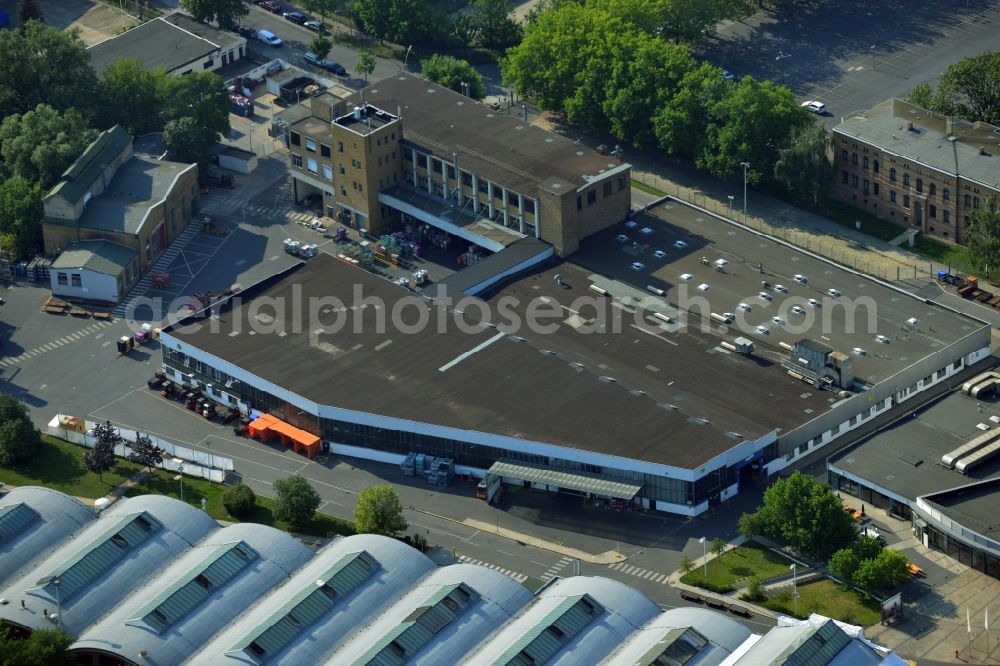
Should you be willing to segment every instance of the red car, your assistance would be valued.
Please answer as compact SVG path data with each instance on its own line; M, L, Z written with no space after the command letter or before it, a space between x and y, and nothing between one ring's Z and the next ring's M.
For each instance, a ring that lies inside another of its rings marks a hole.
M277 14L282 12L282 7L277 1L273 0L258 0L257 5L271 12Z

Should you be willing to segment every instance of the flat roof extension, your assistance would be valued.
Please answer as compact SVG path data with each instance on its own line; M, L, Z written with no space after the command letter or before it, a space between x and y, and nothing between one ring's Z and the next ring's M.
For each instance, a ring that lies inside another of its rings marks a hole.
M1000 542L1000 514L997 510L997 505L1000 498L1000 478L995 478L987 481L956 488L926 496L922 498L942 513L961 525L983 536Z

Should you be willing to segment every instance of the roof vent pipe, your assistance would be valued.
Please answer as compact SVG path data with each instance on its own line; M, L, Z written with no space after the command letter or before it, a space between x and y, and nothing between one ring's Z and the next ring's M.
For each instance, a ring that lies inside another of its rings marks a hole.
M353 109L353 115L354 119L360 121L362 117L362 111L361 107L357 106L356 105Z

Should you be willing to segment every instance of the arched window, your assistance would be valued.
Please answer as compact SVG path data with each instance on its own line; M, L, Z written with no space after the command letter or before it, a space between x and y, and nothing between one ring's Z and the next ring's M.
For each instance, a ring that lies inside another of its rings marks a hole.
M896 177L896 169L891 167L890 172L890 181L895 182L897 178Z
M931 196L935 196L936 194L936 185L932 182L929 186L929 195Z
M874 159L873 164L873 172L877 174L878 172L879 174L879 161Z
M923 182L921 178L917 178L916 181L916 192L921 193L923 192Z
M908 173L904 173L903 180L903 184L906 188L910 185L910 177Z

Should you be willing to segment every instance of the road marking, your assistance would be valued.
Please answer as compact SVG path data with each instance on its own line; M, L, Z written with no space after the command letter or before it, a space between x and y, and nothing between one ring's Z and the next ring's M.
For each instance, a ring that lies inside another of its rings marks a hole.
M463 353L439 368L439 372L444 372L467 358L493 344L507 335L501 331L495 335L477 346Z
M504 551L498 550L497 551L498 553L512 557L516 557L516 555Z
M630 324L630 326L653 337L657 338L671 345L676 346L680 346L675 342L635 324Z
M483 561L463 555L458 555L457 559L463 563L485 567L501 573L509 577L522 584L529 576L523 574L514 572L508 569Z

